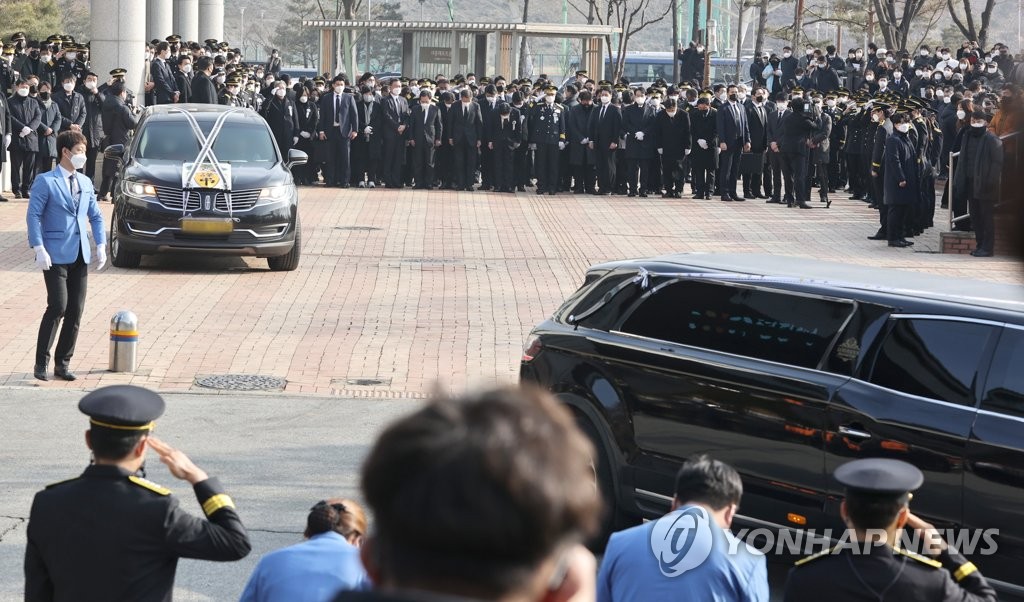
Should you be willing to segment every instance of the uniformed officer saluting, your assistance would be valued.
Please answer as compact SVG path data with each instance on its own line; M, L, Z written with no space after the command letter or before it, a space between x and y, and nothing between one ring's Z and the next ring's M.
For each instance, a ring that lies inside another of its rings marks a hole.
M34 497L27 532L25 602L44 601L102 600L171 601L177 559L182 557L224 561L244 558L251 549L250 541L231 501L216 478L210 478L183 453L152 436L153 423L164 411L165 401L155 393L135 386L120 385L101 388L83 397L78 408L91 418L86 440L95 460L80 477L49 486ZM146 448L152 448L175 477L190 482L208 520L199 519L183 511L170 491L136 475L143 470Z
M843 464L835 472L836 479L846 487L846 498L841 505L841 513L849 529L849 535L858 545L841 545L798 561L787 579L784 596L786 602L829 600L833 602L858 601L995 601L995 593L974 565L943 540L935 528L909 511L910 492L920 487L923 482L922 472L907 462L889 459L862 459ZM898 538L904 526L914 529L931 556L922 556L900 548Z

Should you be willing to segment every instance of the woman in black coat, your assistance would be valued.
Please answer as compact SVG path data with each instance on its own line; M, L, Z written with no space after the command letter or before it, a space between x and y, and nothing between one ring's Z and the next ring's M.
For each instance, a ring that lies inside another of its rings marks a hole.
M287 98L287 91L283 81L277 81L273 91L263 108L263 115L269 125L283 157L287 157L288 151L298 142L300 129L298 119L298 112L293 102Z
M318 131L319 111L317 100L308 88L304 87L300 89L296 105L298 115L299 133L299 140L295 147L312 157L313 151L313 140ZM310 163L297 169L294 174L297 183L301 185L312 185L315 174L315 166Z
M662 172L662 183L665 189L664 198L681 198L684 181L683 161L690 151L691 144L689 118L686 112L679 109L675 100L669 98L665 103L664 110L658 113L655 119L655 144L657 151L661 156Z
M990 257L993 253L995 235L994 224L994 207L1000 195L1003 158L1002 144L998 136L987 129L987 115L979 109L975 111L969 116L970 124L962 138L960 150L961 156L953 177L953 193L955 199L967 199L976 239L976 250L971 254L977 257Z
M904 238L907 211L919 201L919 175L916 152L908 134L912 126L906 113L898 113L891 118L895 129L886 141L884 155L884 203L888 212L887 229L889 247L907 247L913 244Z

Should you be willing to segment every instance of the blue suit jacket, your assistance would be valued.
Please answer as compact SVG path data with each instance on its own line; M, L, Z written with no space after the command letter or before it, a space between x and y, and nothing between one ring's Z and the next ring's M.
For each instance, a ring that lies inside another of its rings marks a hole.
M87 234L87 222L91 225L93 238L97 245L105 244L104 222L91 180L79 172L77 179L81 192L79 211L75 213L68 183L59 166L36 177L30 192L30 199L27 214L28 240L31 247L43 245L50 256L53 264L70 264L76 261L80 250L87 265L91 260L91 250Z
M736 151L735 144L739 140L743 144L749 143L751 139L745 108L742 104L736 102L734 115L727 102L718 109L716 117L717 135L720 143L726 143L731 151Z
M336 116L336 104L335 95L332 91L323 94L319 102L320 118L318 129L326 134L328 139L347 138L358 126L358 117L355 97L351 94L342 94L341 101L341 112ZM339 123L339 127L334 127L335 120Z

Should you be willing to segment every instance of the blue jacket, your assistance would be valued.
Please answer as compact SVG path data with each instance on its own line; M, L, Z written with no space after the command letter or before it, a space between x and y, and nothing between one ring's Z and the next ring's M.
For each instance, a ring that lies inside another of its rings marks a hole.
M304 542L271 552L261 559L254 570L240 598L240 602L282 602L331 600L339 592L345 590L369 590L371 584L361 563L359 549L349 543L338 533L329 531L315 536Z
M79 209L75 215L69 185L59 165L52 170L36 177L31 189L27 215L28 238L30 247L43 245L50 256L53 264L71 264L77 260L80 251L86 264L91 261L91 250L87 234L88 230L87 223L91 225L93 238L97 245L105 244L105 234L103 217L98 205L95 190L90 179L83 174L77 174L77 182L81 189Z

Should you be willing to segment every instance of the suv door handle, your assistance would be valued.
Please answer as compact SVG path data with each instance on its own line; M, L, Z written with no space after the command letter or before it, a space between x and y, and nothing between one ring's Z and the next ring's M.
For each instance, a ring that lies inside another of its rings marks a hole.
M863 430L856 428L848 426L840 426L837 431L842 435L843 435L860 439L871 439L871 434Z

